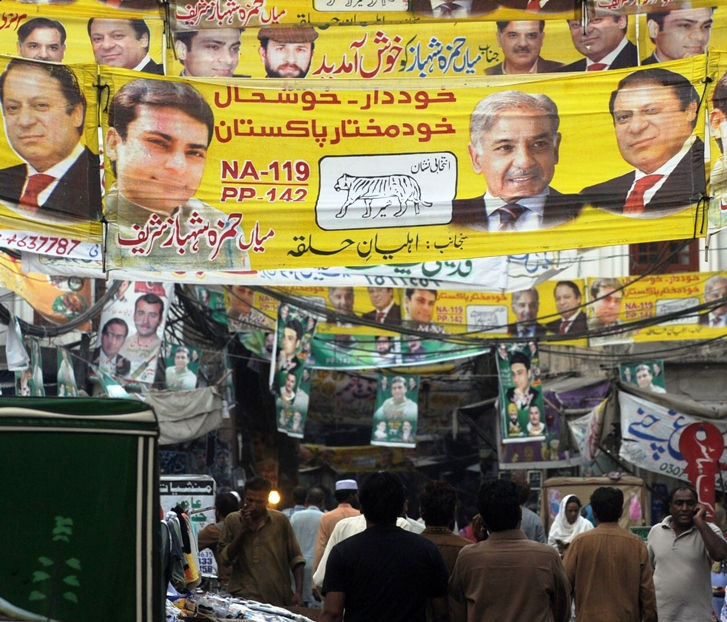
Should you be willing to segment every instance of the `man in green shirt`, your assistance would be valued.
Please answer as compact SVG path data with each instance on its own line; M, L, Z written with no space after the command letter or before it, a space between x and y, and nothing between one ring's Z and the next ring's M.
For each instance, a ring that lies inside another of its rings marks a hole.
M294 532L287 517L281 512L267 508L268 497L272 487L269 480L256 476L247 481L243 509L228 515L224 521L218 546L221 562L233 568L227 590L231 595L279 606L302 606L303 573L305 560ZM295 580L295 591L291 585L290 570Z

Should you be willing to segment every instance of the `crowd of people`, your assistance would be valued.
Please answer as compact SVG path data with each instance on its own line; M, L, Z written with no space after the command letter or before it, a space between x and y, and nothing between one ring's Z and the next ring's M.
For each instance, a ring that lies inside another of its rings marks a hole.
M339 480L335 487L336 509L325 512L325 492L319 487L294 489L294 506L281 512L267 507L271 484L260 476L249 479L241 503L230 492L217 495L217 523L200 532L200 549L211 547L218 561L220 578L230 595L281 606L323 607L317 619L323 622L385 620L389 622L523 622L708 622L713 619L713 562L719 567L727 557L727 544L721 530L708 520L695 488L681 482L669 495L668 515L651 529L646 542L618 524L624 509L624 493L617 487L599 487L590 495L588 519L577 496L565 495L547 537L540 516L524 507L528 488L507 479L493 479L482 482L468 539L453 532L457 507L456 490L444 481L428 481L419 494L421 520L408 518L405 486L395 473L381 470L366 477L360 485L354 480ZM716 608L716 619L727 621Z

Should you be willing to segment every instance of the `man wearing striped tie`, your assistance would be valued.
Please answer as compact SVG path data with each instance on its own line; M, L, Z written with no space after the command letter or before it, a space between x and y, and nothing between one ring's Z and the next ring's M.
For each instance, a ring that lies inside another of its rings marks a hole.
M484 175L488 188L484 195L470 199L458 199L453 202L453 225L488 232L512 232L531 231L554 227L574 219L581 211L583 204L580 196L561 194L549 185L553 178L558 161L561 136L558 130L560 121L556 104L546 95L509 90L492 94L478 103L471 117L469 152L475 173Z
M611 95L609 108L614 124L618 147L623 159L636 169L629 173L584 189L582 193L589 204L610 212L636 218L657 218L678 212L694 204L705 194L704 145L701 139L693 135L699 104L699 93L685 77L672 71L657 67L634 72L622 79Z

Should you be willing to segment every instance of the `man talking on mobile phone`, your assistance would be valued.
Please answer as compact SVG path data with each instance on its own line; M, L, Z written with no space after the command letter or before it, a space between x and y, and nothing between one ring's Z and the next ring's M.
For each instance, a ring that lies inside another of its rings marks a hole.
M268 497L272 487L269 480L256 476L246 482L243 509L230 513L225 519L218 544L218 551L223 565L233 567L227 590L231 595L279 606L302 606L303 573L305 561L290 522L282 512L268 508ZM290 574L291 570L295 581L295 591L291 585Z
M680 483L669 495L669 515L650 530L647 542L650 559L652 564L659 622L709 621L712 615L711 561L723 561L727 556L727 544L719 528L706 521L706 507L699 503L697 491L687 483Z

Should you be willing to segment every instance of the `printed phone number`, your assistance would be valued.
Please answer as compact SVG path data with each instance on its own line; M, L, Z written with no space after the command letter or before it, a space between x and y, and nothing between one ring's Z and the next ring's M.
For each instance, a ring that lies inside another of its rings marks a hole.
M661 463L659 469L669 475L674 475L672 476L678 477L683 474L684 470L683 468L673 464L669 463Z
M94 259L100 257L100 245L88 243L61 237L37 235L0 234L0 245L30 252L48 254L63 257L81 257L85 259Z

